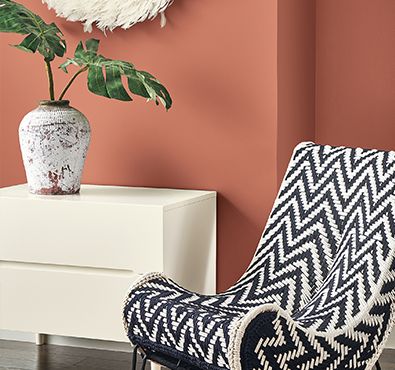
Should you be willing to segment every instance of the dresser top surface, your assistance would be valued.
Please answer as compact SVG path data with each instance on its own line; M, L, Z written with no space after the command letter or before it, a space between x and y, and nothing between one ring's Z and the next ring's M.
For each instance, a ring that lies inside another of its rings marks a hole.
M50 196L29 194L26 184L13 186L0 189L0 199L9 199L35 201L81 202L90 203L98 203L121 204L140 206L154 206L166 208L174 208L210 198L216 197L216 191L191 190L177 189L153 188L115 186L93 185L81 185L81 189L80 194L72 195L62 195Z

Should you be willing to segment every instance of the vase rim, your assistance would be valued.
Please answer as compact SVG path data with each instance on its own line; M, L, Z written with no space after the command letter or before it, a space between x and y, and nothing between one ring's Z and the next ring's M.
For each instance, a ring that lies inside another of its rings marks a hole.
M40 106L68 106L70 102L69 100L40 100L39 103Z

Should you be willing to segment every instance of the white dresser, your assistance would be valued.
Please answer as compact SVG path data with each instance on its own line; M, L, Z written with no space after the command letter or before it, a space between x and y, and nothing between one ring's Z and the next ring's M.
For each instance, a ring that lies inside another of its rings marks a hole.
M84 185L80 195L64 196L39 196L28 194L26 184L0 189L0 329L119 341L126 341L122 320L122 304L128 288L140 274L152 271L163 272L187 288L207 294L215 292L216 277L216 193L209 191L119 187Z

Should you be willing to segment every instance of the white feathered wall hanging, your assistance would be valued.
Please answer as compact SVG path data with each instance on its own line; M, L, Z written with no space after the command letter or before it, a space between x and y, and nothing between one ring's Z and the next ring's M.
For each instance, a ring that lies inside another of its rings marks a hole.
M57 15L65 18L71 21L80 21L84 23L84 31L91 32L93 23L103 31L112 30L118 27L126 29L131 27L137 23L142 22L148 19L154 19L159 13L161 16L161 26L163 27L166 23L166 19L164 13L165 10L174 0L42 0L50 9L52 8L56 11Z

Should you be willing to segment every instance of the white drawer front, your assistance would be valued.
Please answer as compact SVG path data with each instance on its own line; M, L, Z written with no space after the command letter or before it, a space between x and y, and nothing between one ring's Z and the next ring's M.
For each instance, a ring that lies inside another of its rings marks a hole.
M0 328L5 329L99 339L118 341L127 341L123 326L122 317L123 300L128 289L138 276L129 272L98 270L90 268L58 267L17 263L0 262Z
M65 202L59 203L51 200L37 202L33 200L2 199L0 206L0 260L56 264L63 265L84 266L130 270L138 272L163 271L163 213L161 207L138 206L91 203Z

